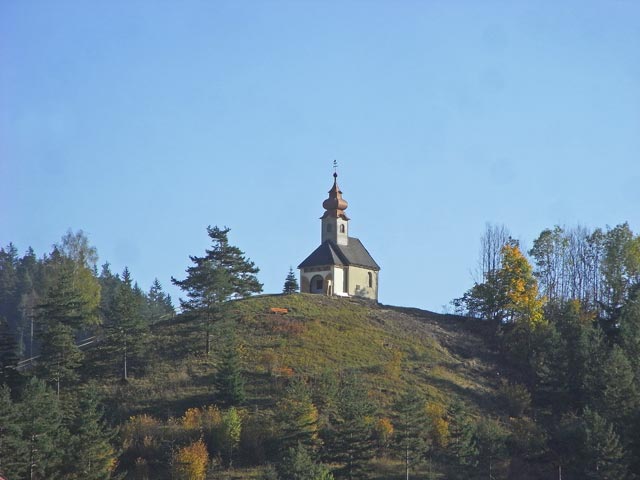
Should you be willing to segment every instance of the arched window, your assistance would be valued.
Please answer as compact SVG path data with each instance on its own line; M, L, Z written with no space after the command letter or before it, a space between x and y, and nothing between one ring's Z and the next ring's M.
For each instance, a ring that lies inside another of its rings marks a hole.
M340 226L340 233L345 233L345 226L346 225L342 224Z
M316 275L311 279L310 286L310 293L324 293L324 281L322 276L320 275Z
M368 286L371 288L373 288L373 277L372 272L368 272Z

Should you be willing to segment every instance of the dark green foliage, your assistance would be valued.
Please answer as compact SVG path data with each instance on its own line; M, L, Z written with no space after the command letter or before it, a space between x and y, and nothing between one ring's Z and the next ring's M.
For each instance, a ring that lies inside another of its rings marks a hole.
M500 423L496 420L489 418L483 418L477 423L475 434L478 451L479 472L485 472L488 478L493 478L494 471L496 467L496 463L507 455L506 447L507 433Z
M147 296L147 322L151 324L155 323L159 321L166 320L175 316L175 310L172 304L171 297L163 291L162 287L157 277L150 288L149 293Z
M40 380L33 378L26 385L20 400L19 409L19 415L23 438L26 444L26 449L21 463L27 467L27 477L39 480L46 480L64 478L61 474L62 461L64 448L62 442L66 435L66 431L62 426L62 416L56 395Z
M351 479L368 478L369 462L375 453L375 445L373 439L373 418L376 411L375 405L369 398L368 391L360 379L354 375L348 375L343 380L338 398L336 414L332 416L326 442L330 460L344 465L337 473L340 477Z
M312 400L310 390L306 382L301 377L294 377L287 387L285 393L276 406L276 418L280 435L280 452L287 452L289 448L295 448L299 443L309 450L316 451L321 444L319 436L318 411Z
M212 247L206 250L204 257L189 256L194 265L187 268L187 278L183 280L178 280L172 277L172 282L187 293L187 300L180 299L180 303L183 310L205 321L206 345L206 356L210 351L210 339L213 323L223 317L224 302L236 298L243 298L262 291L262 284L258 282L256 275L259 271L253 262L245 258L244 253L236 247L229 244L227 236L229 228L208 227L207 231L212 243Z
M399 459L405 463L405 471L407 478L419 466L423 463L431 446L428 439L428 419L425 408L426 402L424 398L417 390L411 389L401 396L394 406L395 416L395 435L394 448Z
M577 478L586 479L625 480L629 475L626 453L612 425L594 411L586 409L582 417L570 415L562 419L554 440L555 451L560 454L561 464L566 465L566 471Z
M513 417L519 417L526 413L531 408L531 395L525 386L520 384L503 381L500 386L499 391L499 398L505 413Z
M82 389L72 403L71 408L64 422L69 434L65 444L63 466L64 479L73 480L105 480L110 479L115 455L110 443L115 435L115 431L107 426L104 422L97 392L93 385Z
M475 470L478 462L478 454L479 454L475 432L475 425L471 420L464 405L461 402L457 401L452 404L449 413L449 442L447 446L447 456L456 467L456 470L461 479L470 477L471 472Z
M12 401L9 388L5 386L0 386L0 475L4 475L8 478L19 478L24 477L26 470L26 464L24 461L26 449L26 445L23 439L21 426L17 408Z
M295 274L292 267L290 267L289 272L285 280L283 288L283 294L290 294L295 293L299 291L299 285Z
M241 372L240 359L237 348L235 332L232 326L223 333L221 355L221 360L216 377L216 381L220 398L229 405L241 405L245 400L246 396L244 386L244 382Z
M307 449L301 443L295 447L289 448L281 463L278 466L279 478L283 480L332 480L333 476L328 468L321 464L316 463Z
M0 386L7 385L13 390L19 388L22 382L22 377L17 369L19 359L17 354L18 346L14 335L10 330L8 324L4 318L0 316Z
M108 350L117 359L123 380L128 380L128 367L130 358L139 348L141 338L148 327L142 317L143 300L136 294L132 285L132 279L129 271L125 266L121 281L117 287L113 301L110 318L105 323L106 338L103 347Z
M620 321L620 336L621 344L633 369L636 378L636 382L640 382L640 288L636 287L622 310Z

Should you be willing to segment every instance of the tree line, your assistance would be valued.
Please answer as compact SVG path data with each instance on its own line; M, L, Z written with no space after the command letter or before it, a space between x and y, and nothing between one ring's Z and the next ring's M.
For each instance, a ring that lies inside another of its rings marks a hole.
M546 229L535 239L528 258L505 228L489 225L482 239L480 279L460 298L453 302L459 312L485 321L490 328L492 341L508 367L505 372L510 380L505 386L505 397L517 406L519 398L530 398L529 419L535 418L535 425L540 441L539 459L555 465L561 478L631 478L640 473L640 356L640 239L625 223L612 228L591 230L584 227Z

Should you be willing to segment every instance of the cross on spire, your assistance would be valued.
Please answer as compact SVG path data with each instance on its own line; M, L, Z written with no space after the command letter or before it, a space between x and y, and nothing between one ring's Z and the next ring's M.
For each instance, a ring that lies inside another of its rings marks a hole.
M333 160L334 176L337 175L337 170L338 164L336 159Z

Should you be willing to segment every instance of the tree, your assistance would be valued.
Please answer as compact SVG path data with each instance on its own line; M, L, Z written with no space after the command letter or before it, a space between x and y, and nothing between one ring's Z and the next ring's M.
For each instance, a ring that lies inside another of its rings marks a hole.
M450 408L449 415L449 442L447 446L447 453L460 474L460 478L471 478L471 473L477 466L479 453L478 449L475 426L471 420L464 406L459 400L455 400Z
M240 443L242 427L242 419L239 412L235 407L230 407L224 414L222 418L223 436L224 451L228 457L228 462L230 468L233 464L233 455Z
M135 351L140 342L140 337L148 327L143 320L141 312L142 301L135 293L132 284L132 279L129 270L125 266L120 284L118 286L114 299L111 317L104 327L107 333L107 346L112 348L121 357L122 377L124 381L128 380L128 364L131 353Z
M206 341L206 356L210 351L210 339L213 323L222 317L224 303L231 299L247 297L253 293L258 293L262 291L262 284L258 282L256 275L259 271L253 262L245 258L244 253L236 247L229 244L228 239L229 228L222 229L208 226L207 231L212 243L212 247L206 250L204 257L189 256L194 265L187 268L187 278L183 280L178 280L172 277L172 282L187 293L188 300L179 299L181 306L184 311L203 319L205 323Z
M98 256L97 249L89 244L88 238L82 229L74 233L70 228L56 246L62 255L72 260L80 266L90 270L94 269L98 260Z
M26 385L21 396L18 406L19 417L26 448L23 464L27 466L27 478L35 480L46 480L62 478L60 474L63 452L61 439L65 437L67 433L62 425L62 416L57 398L44 383L33 376Z
M83 292L77 285L73 264L63 257L58 256L53 259L51 278L47 291L38 309L37 313L40 326L39 337L42 343L41 351L40 368L46 379L53 382L59 396L61 384L66 381L71 381L77 377L75 371L84 356L77 346L75 340L75 332L92 321L94 306L88 303Z
M199 440L184 447L178 449L174 456L173 462L174 468L174 474L173 478L177 480L205 480L207 471L207 467L209 460L208 452L205 444L201 438Z
M298 443L295 447L290 447L287 451L283 459L278 466L279 477L284 480L333 480L333 476L328 468L321 464L316 463L307 449L302 444Z
M25 457L25 443L22 438L22 430L16 405L11 400L9 387L0 385L0 476L3 475L8 478L22 478L26 470L26 464L23 460Z
M295 293L299 291L299 285L295 274L292 267L290 267L289 272L285 280L283 288L283 294L290 294Z
M238 354L235 333L231 326L224 335L224 339L225 343L221 353L221 361L216 378L217 383L222 399L232 405L238 405L244 402L246 396L244 388L244 381L241 374L240 363L240 358Z
M162 286L157 278L155 278L147 296L148 310L148 323L155 323L175 316L175 310L172 304L171 297L163 291Z
M494 479L493 474L496 465L496 461L502 458L506 453L506 441L507 435L504 429L496 420L488 418L484 418L478 422L475 433L478 450L479 467L487 471L489 479Z
M596 480L623 480L628 478L628 464L626 458L626 452L611 424L596 412L587 408L581 417L570 415L565 416L561 421L553 443L554 450L558 453L561 459L561 465L566 465L566 470L576 478Z
M17 369L19 358L17 354L18 346L14 334L10 331L9 326L4 318L0 316L0 385L7 385L12 389L19 388L22 378Z
M395 448L400 458L404 461L406 478L408 479L411 471L423 462L430 448L427 436L428 430L425 398L417 391L412 389L408 391L399 398L394 407L396 415L395 426Z
M343 381L341 386L336 415L330 419L332 431L328 444L332 460L344 465L339 471L340 475L350 479L367 478L368 464L375 452L375 448L373 440L374 415L376 410L374 403L370 400L368 392L361 380L353 375L349 375Z
M305 381L298 377L294 377L288 386L283 397L276 406L276 418L280 432L280 447L282 452L287 452L289 448L295 448L299 442L306 448L313 450L317 449L321 443L319 436L318 411L311 399L310 391Z
M66 444L63 466L65 479L74 480L105 480L109 479L116 464L116 455L110 443L116 432L105 424L99 402L97 390L92 385L81 390L72 403L70 411L64 422L70 435Z

